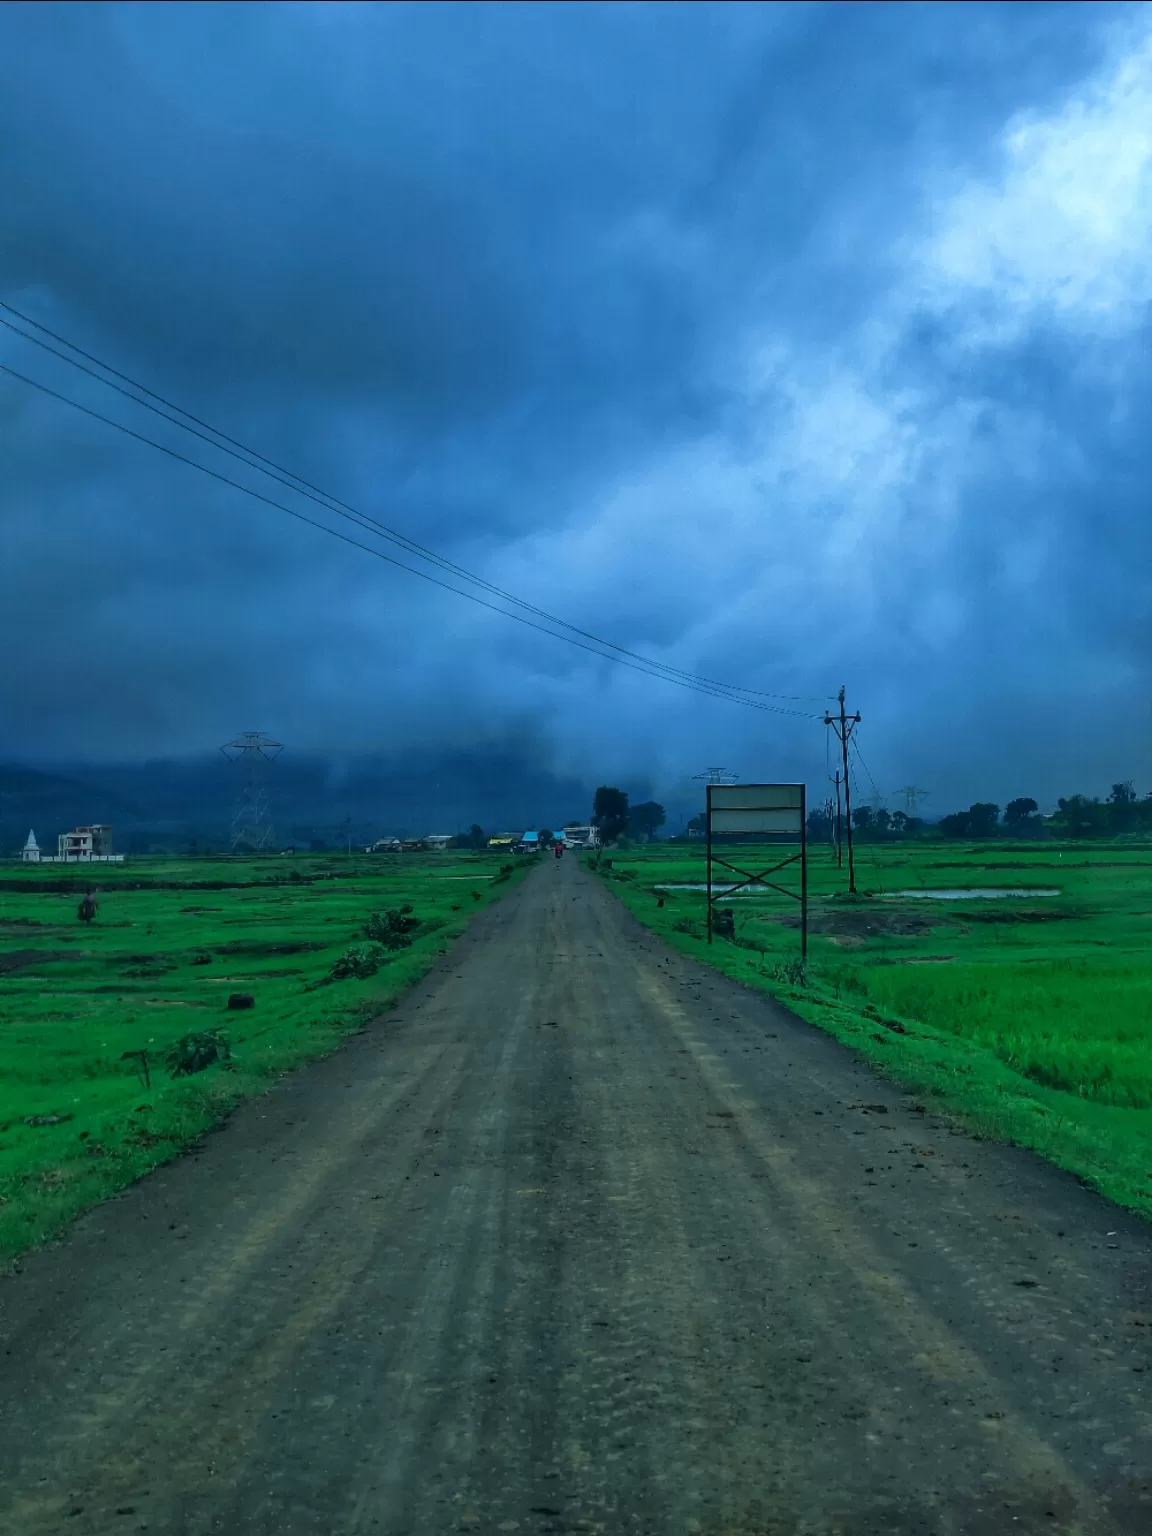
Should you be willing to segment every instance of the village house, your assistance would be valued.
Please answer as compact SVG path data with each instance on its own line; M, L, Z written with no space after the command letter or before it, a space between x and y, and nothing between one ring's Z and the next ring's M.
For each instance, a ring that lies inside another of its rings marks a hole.
M106 824L94 824L76 827L73 831L58 834L58 851L55 856L42 854L34 832L31 829L21 854L22 862L123 862L123 854L112 854L112 827Z

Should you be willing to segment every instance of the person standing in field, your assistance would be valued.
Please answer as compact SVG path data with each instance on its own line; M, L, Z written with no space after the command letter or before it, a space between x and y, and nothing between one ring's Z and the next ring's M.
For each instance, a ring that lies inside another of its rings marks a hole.
M90 924L95 919L97 907L93 890L89 887L80 903L78 910L78 918L86 924Z

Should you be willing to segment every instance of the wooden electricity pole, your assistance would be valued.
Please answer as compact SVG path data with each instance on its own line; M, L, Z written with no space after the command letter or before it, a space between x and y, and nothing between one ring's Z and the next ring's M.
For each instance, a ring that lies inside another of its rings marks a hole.
M850 717L845 710L845 689L842 685L838 695L839 711L838 716L825 715L824 723L833 727L836 731L842 747L844 792L849 872L849 893L855 893L854 856L848 756L848 744L854 726L862 720L858 712Z

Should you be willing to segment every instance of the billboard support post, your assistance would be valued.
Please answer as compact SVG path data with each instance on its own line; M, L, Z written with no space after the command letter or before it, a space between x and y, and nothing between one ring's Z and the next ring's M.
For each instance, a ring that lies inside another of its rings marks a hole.
M806 787L801 784L801 937L802 961L806 963L808 948L808 877Z
M707 943L711 945L713 940L712 847L712 818L711 785L707 791L706 818L707 883Z
M808 959L808 875L806 786L802 784L708 785L706 791L707 883L707 943L713 943L714 917L714 864L741 877L737 884L728 886L723 894L730 895L749 886L766 886L799 901L802 960ZM757 871L748 870L716 855L713 840L725 836L758 840L761 846L776 847L799 843L801 850ZM800 865L800 893L768 878L798 861Z

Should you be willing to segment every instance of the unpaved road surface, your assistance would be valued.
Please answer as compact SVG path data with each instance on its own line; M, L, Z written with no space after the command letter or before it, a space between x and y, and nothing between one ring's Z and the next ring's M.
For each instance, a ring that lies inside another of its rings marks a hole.
M572 860L551 861L479 920L453 953L384 1020L238 1115L198 1153L159 1172L81 1221L61 1245L31 1257L0 1290L0 1530L13 1536L116 1536L122 1532L298 1535L583 1532L768 1536L1152 1532L1152 1313L1149 1230L1024 1153L970 1141L878 1081L843 1049L764 999L669 952Z

